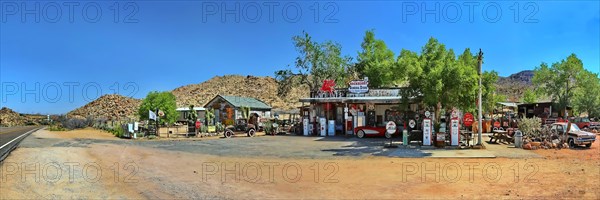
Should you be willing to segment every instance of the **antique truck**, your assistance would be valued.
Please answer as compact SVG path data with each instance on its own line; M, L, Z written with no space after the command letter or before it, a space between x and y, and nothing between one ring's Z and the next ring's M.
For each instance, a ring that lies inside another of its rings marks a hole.
M224 128L224 137L226 138L230 138L234 136L237 133L243 132L244 134L245 132L248 137L254 137L259 129L258 123L259 117L257 114L251 114L249 119L244 118L238 119L236 120L234 125L230 125Z

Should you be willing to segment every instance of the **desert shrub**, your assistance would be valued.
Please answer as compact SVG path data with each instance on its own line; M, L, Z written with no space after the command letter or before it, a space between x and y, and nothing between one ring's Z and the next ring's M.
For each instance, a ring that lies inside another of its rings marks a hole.
M219 122L217 122L216 125L216 132L223 132L224 130L224 126Z
M109 132L111 132L114 136L118 137L122 137L124 134L124 130L119 126L115 126L114 128L110 129L109 128Z
M264 122L263 125L263 131L266 133L270 133L272 130L272 122L268 121L269 122Z
M51 131L65 131L66 129L61 126L57 125L52 125L48 127L48 130Z
M65 128L70 130L79 129L87 127L86 119L85 121L84 119L70 118L72 119L68 119L63 122L62 121L62 126Z
M207 133L208 131L208 126L206 125L202 125L200 129L200 132L203 133Z
M519 130L526 136L532 137L536 135L541 127L541 118L534 117L532 118L524 118L519 121Z

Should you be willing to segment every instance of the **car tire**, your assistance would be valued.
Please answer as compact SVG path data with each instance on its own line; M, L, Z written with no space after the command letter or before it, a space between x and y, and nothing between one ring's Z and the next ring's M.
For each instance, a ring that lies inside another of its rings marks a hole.
M357 137L360 138L364 138L365 137L365 133L364 130L359 130L357 133Z
M569 148L575 148L575 144L573 139L569 139L568 142Z
M592 143L584 145L587 147L585 148L591 148Z
M225 138L230 138L234 136L232 135L234 135L232 131L228 130L224 133Z
M254 137L255 135L255 130L254 129L250 129L247 134L249 137Z

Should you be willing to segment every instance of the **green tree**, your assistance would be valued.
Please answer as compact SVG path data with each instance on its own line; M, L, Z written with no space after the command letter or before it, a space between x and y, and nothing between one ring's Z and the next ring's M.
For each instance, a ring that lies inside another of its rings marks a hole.
M149 119L149 109L156 113L156 109L163 111L165 115L159 120L165 121L169 123L174 123L178 116L176 109L176 98L172 93L168 92L162 92L152 91L154 92L149 92L142 102L138 110L138 114L141 120L145 120Z
M496 82L498 81L499 77L497 72L492 70L493 71L487 71L483 72L481 76L482 82L482 113L488 113L492 114L495 108L497 103L506 100L506 95L496 94Z
M536 91L531 90L527 90L523 93L523 97L522 101L525 103L535 103L537 100L537 96L535 92Z
M389 49L383 40L376 39L373 30L368 30L366 32L361 45L362 51L358 53L357 62L356 66L359 76L369 78L369 86L375 88L383 86L390 86L394 84L395 76L401 76L405 73L399 70L393 70L396 64L395 56L393 51Z
M404 76L400 76L400 80L395 80L398 82L407 81L410 88L409 92L412 96L421 95L426 106L435 108L436 117L439 117L439 111L443 108L457 108L466 111L474 111L478 86L478 77L476 69L477 61L476 57L471 52L469 48L465 49L463 53L457 57L452 49L446 49L445 45L440 43L434 38L430 38L426 45L423 47L420 55L414 52L407 50L402 50L397 60L396 69L403 71Z
M317 92L325 79L334 79L338 84L347 80L347 72L350 67L351 57L341 55L341 45L331 41L327 41L321 44L314 41L308 33L304 32L301 36L295 36L292 38L297 51L300 55L296 58L295 65L295 70L290 69L280 70L275 72L276 78L279 82L278 91L278 96L285 96L293 88L304 84L308 86L311 92Z
M189 108L190 112L187 117L188 119L188 121L195 122L198 118L197 113L194 109L194 105L190 105Z
M581 87L576 88L574 92L573 103L574 108L577 113L586 113L590 116L596 117L600 116L600 94L600 79L597 74L585 70L579 78L580 83Z
M575 54L571 54L564 61L564 59L559 62L555 62L550 66L543 62L539 67L536 67L534 71L533 84L537 86L538 92L550 96L553 102L557 105L559 110L564 111L573 99L574 93L582 84L586 80L582 80L585 70L582 62Z

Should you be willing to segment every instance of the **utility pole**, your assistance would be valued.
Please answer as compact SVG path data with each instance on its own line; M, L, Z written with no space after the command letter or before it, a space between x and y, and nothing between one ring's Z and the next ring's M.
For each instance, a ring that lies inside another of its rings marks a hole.
M478 61L477 66L479 83L478 100L478 139L477 146L482 146L482 118L483 120L482 113L482 89L481 70L483 55L483 53L480 48L480 50L478 54Z

